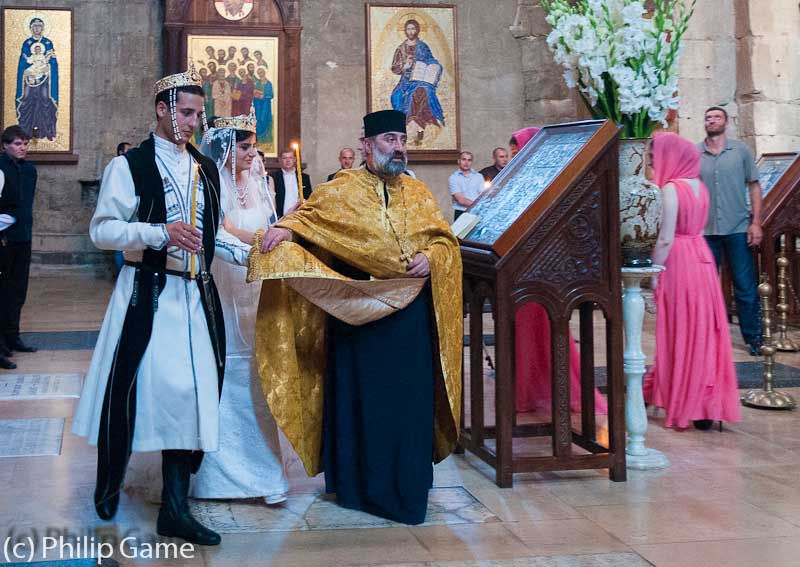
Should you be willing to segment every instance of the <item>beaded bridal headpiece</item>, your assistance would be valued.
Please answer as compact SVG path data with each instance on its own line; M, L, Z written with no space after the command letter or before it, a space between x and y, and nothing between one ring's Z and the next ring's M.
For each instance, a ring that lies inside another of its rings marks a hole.
M257 120L254 107L251 105L249 114L232 117L215 117L213 125L204 136L200 149L201 153L214 160L221 172L230 157L230 172L235 184L236 176L236 154L235 150L236 140L236 131L241 130L256 133Z
M176 110L177 94L177 89L181 87L193 86L202 87L202 79L198 73L191 59L189 62L188 69L184 72L167 76L159 80L154 85L152 94L156 97L164 91L169 91L168 101L174 135L176 142L181 140L181 136L177 124ZM201 113L201 118L204 135L207 130L207 119L204 109Z
M241 115L233 117L220 117L215 120L214 128L228 128L236 130L243 130L255 133L257 123L255 111L254 107L251 104L249 115Z

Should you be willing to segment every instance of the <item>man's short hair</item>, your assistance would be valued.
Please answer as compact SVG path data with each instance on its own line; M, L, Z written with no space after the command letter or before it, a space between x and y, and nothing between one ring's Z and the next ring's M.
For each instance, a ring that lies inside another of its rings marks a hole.
M0 141L4 144L11 144L17 139L21 139L26 142L32 138L20 125L12 125L3 130L2 135L0 135Z
M282 158L283 155L288 153L294 155L295 153L295 151L293 149L289 148L284 148L280 151L279 156L279 158Z
M116 155L122 155L125 151L125 147L127 146L131 146L132 144L128 142L122 142L117 145L116 151Z
M474 155L471 151L465 150L463 150L459 152L459 159L460 159L462 155L466 154L470 156L470 158L474 160Z
M339 157L341 157L344 152L351 152L355 157L355 152L352 148L348 147L345 147L341 149L339 153Z
M192 85L177 87L176 90L176 102L178 102L181 93L185 93L197 95L204 97L205 95L202 86ZM155 102L156 107L159 102L163 102L169 106L169 89L160 92L156 97Z
M704 111L704 117L708 112L713 111L720 111L722 112L724 116L726 121L728 120L728 115L727 111L723 108L719 106L711 106Z
M506 148L502 147L497 147L493 149L492 154L492 158L496 160L497 154L500 151L505 151L507 152Z

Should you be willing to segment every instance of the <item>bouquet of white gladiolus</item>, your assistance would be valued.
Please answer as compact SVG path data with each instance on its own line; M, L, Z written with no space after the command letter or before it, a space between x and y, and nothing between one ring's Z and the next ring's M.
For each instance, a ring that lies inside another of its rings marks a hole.
M565 69L564 77L569 88L576 87L595 118L608 118L623 127L622 138L641 138L650 136L659 123L665 126L668 110L677 108L678 63L681 51L681 40L695 7L696 0L654 0L654 10L647 11L644 0L540 0L553 29L546 39L556 62Z

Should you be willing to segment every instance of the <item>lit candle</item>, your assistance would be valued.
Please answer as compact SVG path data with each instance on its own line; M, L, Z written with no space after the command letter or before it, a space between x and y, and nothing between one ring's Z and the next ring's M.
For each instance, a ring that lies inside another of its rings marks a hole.
M196 228L197 222L197 188L199 167L195 162L193 173L192 193L191 210L191 215L190 219L192 228ZM190 257L190 275L191 279L195 279L195 255L193 252Z
M304 201L301 164L300 147L299 142L295 142L291 145L295 152L296 162L297 175L298 195L298 203L302 203Z
M490 180L489 182L488 180L484 182L484 188L483 186L484 191L488 190L490 189L492 184Z

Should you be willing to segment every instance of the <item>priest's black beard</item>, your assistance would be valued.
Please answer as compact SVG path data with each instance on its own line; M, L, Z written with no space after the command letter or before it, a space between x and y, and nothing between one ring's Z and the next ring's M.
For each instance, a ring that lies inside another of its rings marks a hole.
M407 155L402 152L392 152L384 153L377 148L375 143L372 148L373 151L375 172L388 177L397 177L405 171L407 166ZM402 161L394 161L394 158L402 158Z

